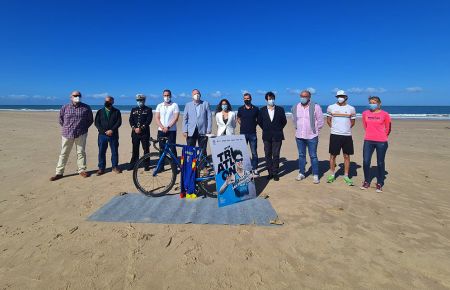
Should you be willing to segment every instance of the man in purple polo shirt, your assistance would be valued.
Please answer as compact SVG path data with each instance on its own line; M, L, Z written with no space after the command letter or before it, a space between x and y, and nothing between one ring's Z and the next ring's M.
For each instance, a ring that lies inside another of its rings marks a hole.
M300 93L300 103L298 103L292 107L293 121L295 130L295 134L299 155L299 173L295 180L299 181L305 179L306 151L308 149L312 167L313 179L314 184L319 184L319 163L317 155L318 139L319 134L324 124L324 119L322 110L319 104L317 104L311 100L311 93L307 90L305 90Z
M71 103L63 106L60 111L59 116L59 123L62 128L62 146L61 151L56 169L56 175L50 178L50 181L54 181L63 177L65 167L72 148L75 143L76 148L78 171L79 175L85 178L90 175L86 172L86 156L85 149L88 129L93 123L93 114L90 106L81 102L81 93L78 91L73 91L71 95Z

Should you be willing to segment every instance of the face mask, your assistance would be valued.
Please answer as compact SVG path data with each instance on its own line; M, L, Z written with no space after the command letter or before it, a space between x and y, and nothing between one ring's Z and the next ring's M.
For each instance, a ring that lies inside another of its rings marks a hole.
M80 101L80 97L73 97L73 102L75 103L79 103Z
M342 104L343 103L347 100L343 97L338 97L337 99L338 103Z
M164 102L166 103L170 103L171 102L171 98L169 97L164 97Z
M228 106L226 105L221 105L221 107L223 111L227 111L228 110Z
M107 108L111 108L112 107L112 103L110 102L105 101L104 106Z
M195 94L194 96L193 94L193 99L196 101L200 100L200 94Z
M244 104L249 106L250 104L251 106L251 100L244 100Z
M268 106L272 106L270 107L274 106L275 102L273 99L271 99L267 100L267 102Z
M378 109L378 104L374 104L370 103L368 107L369 107L369 110L373 111L377 109Z
M140 107L143 107L145 103L146 102L141 101L137 101L137 105Z
M301 97L300 100L301 104L305 105L309 102L309 98Z

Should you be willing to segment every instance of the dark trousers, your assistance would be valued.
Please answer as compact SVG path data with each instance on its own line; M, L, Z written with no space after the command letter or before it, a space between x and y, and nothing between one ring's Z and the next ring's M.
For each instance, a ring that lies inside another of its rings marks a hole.
M266 166L269 174L276 175L278 174L279 167L280 153L282 142L283 141L267 141L263 140L264 145L264 149L266 161Z
M167 142L170 144L176 144L176 131L168 131L165 133L161 131L158 130L158 134L157 136L158 138L163 137L169 138L167 140L162 140L159 142L159 146L161 150L160 155L161 155L164 149L166 143ZM176 146L170 146L170 149L175 156L177 156Z
M252 169L255 170L256 170L258 166L258 162L257 143L257 137L256 133L247 133L249 134L245 134L246 143L249 144L252 156L251 161Z
M118 153L119 141L117 136L107 136L102 134L98 134L98 145L99 149L98 160L98 169L105 170L106 164L106 152L109 144L111 151L111 160L112 166L113 168L118 166Z
M149 153L149 141L150 135L148 134L136 134L133 130L132 135L132 155L130 163L132 164L136 162L139 158L139 147L142 143L142 147L145 154Z
M371 179L370 172L371 162L371 158L375 149L376 149L377 159L377 183L383 186L385 178L385 157L388 147L388 142L383 142L369 141L365 140L363 147L363 164L364 178L366 182L370 183Z
M196 128L193 135L192 136L188 136L186 141L188 146L196 146L197 142L198 143L198 147L204 148L202 150L204 156L207 156L207 143L208 137L204 135L200 135L198 132L197 128Z

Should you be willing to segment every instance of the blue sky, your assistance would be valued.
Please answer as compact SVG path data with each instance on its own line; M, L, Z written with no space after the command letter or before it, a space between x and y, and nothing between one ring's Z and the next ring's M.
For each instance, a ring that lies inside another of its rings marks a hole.
M200 88L204 99L216 104L221 97L228 97L233 104L240 104L243 90L251 91L255 103L262 105L264 92L270 90L277 92L277 104L291 104L298 101L298 90L312 88L316 101L325 104L333 102L333 91L337 88L347 90L352 104L365 104L368 95L379 95L385 105L450 105L450 1L173 1L36 1L2 0L0 6L0 104L62 104L66 102L71 91L77 89L83 93L85 103L101 104L106 93L116 97L116 104L133 104L135 93L144 93L150 97L150 103L159 102L162 89L170 87L179 103L189 102L190 90Z

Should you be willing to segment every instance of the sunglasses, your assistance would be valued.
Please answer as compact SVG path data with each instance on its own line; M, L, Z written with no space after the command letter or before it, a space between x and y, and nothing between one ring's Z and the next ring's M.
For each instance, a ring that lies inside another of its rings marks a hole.
M81 95L71 95L74 97L81 97Z
M241 159L235 159L235 162L242 162L243 160L243 158L239 158Z

